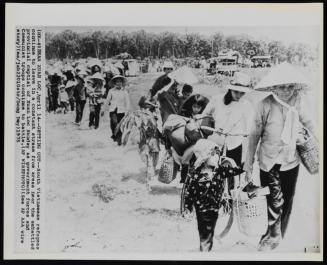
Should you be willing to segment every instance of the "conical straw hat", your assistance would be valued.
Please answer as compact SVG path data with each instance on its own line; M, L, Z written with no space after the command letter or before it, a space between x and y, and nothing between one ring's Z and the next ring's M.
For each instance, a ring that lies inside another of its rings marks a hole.
M97 72L90 77L92 79L98 79L104 81L104 79L102 75L98 72Z
M198 82L198 78L196 76L189 67L185 66L182 67L174 71L167 75L172 79L175 80L179 83L186 84L190 84L190 85L194 84Z
M259 90L263 91L268 89L273 86L275 86L287 84L308 84L309 80L300 72L293 66L289 63L285 62L271 69L269 73L264 77L263 77L261 81L256 85L255 90Z
M234 90L246 93L251 91L251 77L241 72L236 72L234 75L234 76L233 80L231 80L229 85L226 86L226 89L229 90Z
M126 77L125 77L121 75L116 75L109 81L109 85L112 86L113 86L114 81L117 79L121 79L123 83L123 86L125 86L127 82L127 81Z

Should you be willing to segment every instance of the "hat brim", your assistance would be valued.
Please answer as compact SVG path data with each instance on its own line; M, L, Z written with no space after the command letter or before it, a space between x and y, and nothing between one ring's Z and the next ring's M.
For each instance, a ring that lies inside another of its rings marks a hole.
M271 91L280 86L289 85L293 84L294 86L295 84L294 90L299 90L304 88L308 86L307 85L306 83L296 83L292 82L290 83L286 83L274 84L270 86L262 87L258 87L254 89L257 91L265 92L270 91Z
M307 85L311 82L297 69L295 67L288 63L283 63L281 64L276 66L270 70L268 74L261 79L255 86L255 90L260 91L266 91L273 87L282 85L293 84Z
M250 92L252 90L248 87L235 85L230 84L226 86L227 91L228 90L232 90L246 93Z
M127 81L127 79L123 76L118 76L114 77L110 80L109 85L111 86L115 83L117 79L121 79L123 83L123 85L125 85Z

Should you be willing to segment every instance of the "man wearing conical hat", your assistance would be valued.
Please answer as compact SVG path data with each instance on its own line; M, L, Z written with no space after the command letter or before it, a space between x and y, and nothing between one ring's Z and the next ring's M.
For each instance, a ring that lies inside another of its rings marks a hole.
M168 77L168 74L172 72L174 69L174 68L173 64L169 61L165 61L163 66L163 70L165 73L158 78L155 82L150 90L150 96L151 98L161 89L167 85L171 82L171 78Z
M80 125L82 120L83 115L84 107L86 103L86 90L85 81L84 79L86 78L87 74L85 70L82 70L78 72L75 77L76 81L76 84L74 88L74 96L76 104L76 113L75 124Z
M98 129L100 120L101 106L103 104L104 86L104 79L102 75L98 72L97 72L90 77L90 85L88 85L87 94L88 92L89 100L89 106L90 110L89 121L89 128L91 128Z
M248 181L251 181L254 158L259 143L258 158L260 170L260 180L262 186L268 186L271 194L267 196L268 208L268 228L265 234L263 235L259 244L259 251L267 251L275 249L285 235L292 207L298 174L300 161L296 146L302 125L313 131L313 126L310 118L308 115L308 108L305 104L304 99L301 93L305 86L306 80L293 66L287 63L284 63L271 69L269 73L257 84L255 89L259 91L268 91L272 93L259 102L255 113L255 118L249 138L248 152L244 167Z

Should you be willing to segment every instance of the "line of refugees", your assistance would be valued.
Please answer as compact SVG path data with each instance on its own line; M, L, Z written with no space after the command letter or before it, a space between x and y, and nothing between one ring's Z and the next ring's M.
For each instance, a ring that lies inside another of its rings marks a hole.
M120 145L121 143L121 134L115 134L116 126L130 109L130 102L128 92L124 88L127 79L119 72L115 69L104 69L104 75L103 75L100 63L91 65L89 68L83 67L78 67L74 68L70 66L63 69L63 77L58 69L48 75L49 82L47 86L48 90L49 112L53 111L54 113L63 112L64 114L68 113L69 109L76 112L74 124L80 126L83 116L85 106L88 101L89 113L89 121L88 125L90 129L99 129L100 118L107 111L109 112L111 133L111 138Z
M259 91L271 92L260 101L255 110L249 101L244 98L245 94L251 91L251 79L248 75L241 73L236 74L230 84L226 88L226 93L209 99L199 94L192 95L193 87L185 83L182 87L182 97L178 96L182 86L168 76L174 69L172 63L164 63L164 70L165 74L159 77L150 90L149 100L143 97L139 102L140 107L155 111L155 101L159 101L162 124L164 125L170 115L177 114L186 117L193 117L199 114L212 116L215 128L234 135L249 134L248 139L241 136L231 136L226 138L226 156L233 159L239 167L246 171L245 182L253 182L252 173L255 155L257 150L261 185L269 187L271 193L267 196L268 208L268 230L262 237L259 244L259 251L265 251L275 249L285 234L291 212L299 168L300 159L296 149L296 143L298 135L298 122L300 122L313 133L314 129L308 114L308 110L301 92L303 87L296 75L287 75L293 69L286 69L262 79L262 85L255 88ZM103 91L104 81L99 69L95 66L90 77L86 78L87 74L83 70L75 74L76 84L68 96L68 103L71 95L76 99L76 124L80 124L86 99L89 98L90 115L89 126L96 129L99 125L100 113L102 117L105 110L109 110L112 138L120 144L120 134L115 134L116 127L130 108L128 93L123 88L126 83L126 78L120 75L112 76L105 91ZM203 190L201 186L195 193L195 197L190 200L186 206L191 212L194 207L197 218L201 251L210 251L212 247L215 226L218 218L219 203L206 203L204 208L201 199ZM181 183L184 182L190 166L186 164L181 166ZM207 138L220 146L224 140L216 134ZM167 136L162 135L167 151L172 152L171 144ZM51 85L60 84L57 77L52 75ZM69 88L69 81L73 79L67 77L66 89ZM101 112L102 104L106 105Z
M309 115L309 109L302 93L305 88L302 76L290 65L285 63L262 79L254 90L268 92L254 109L250 101L244 98L245 94L253 90L250 76L242 73L236 73L231 82L226 88L225 94L215 96L209 100L199 94L192 95L192 86L184 85L181 99L179 95L180 85L169 78L169 74L173 71L172 65L165 65L165 74L156 81L150 92L151 101L156 98L160 105L161 118L164 125L171 114L178 114L188 117L192 117L200 114L213 116L215 127L224 133L229 133L234 135L249 134L248 138L241 136L227 136L226 141L227 152L226 156L233 159L239 167L245 171L245 180L248 184L253 182L252 172L256 154L260 169L260 180L261 186L268 186L271 193L267 196L268 212L268 229L259 242L258 251L267 251L275 249L285 235L291 213L299 169L300 159L296 147L297 142L301 141L303 126L314 133L315 131ZM216 200L209 201L209 186L202 187L198 186L190 200L186 201L186 207L191 211L195 208L200 239L200 251L208 251L212 250L214 232L220 206L220 202ZM215 133L207 138L220 146L224 143L224 138ZM183 183L188 172L188 165L182 165L181 174L181 182ZM166 136L166 148L171 152L171 144ZM217 185L218 189L222 189L222 185ZM169 89L161 89L170 85ZM205 201L203 198L206 193Z

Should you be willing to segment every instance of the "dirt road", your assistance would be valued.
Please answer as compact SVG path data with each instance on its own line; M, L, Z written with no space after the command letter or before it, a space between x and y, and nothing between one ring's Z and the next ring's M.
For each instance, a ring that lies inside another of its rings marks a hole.
M46 177L45 182L46 192L46 211L47 251L53 252L106 253L151 252L155 253L178 252L197 252L199 245L197 228L195 218L185 219L180 216L179 211L181 185L178 178L172 183L168 185L162 184L155 180L151 183L153 188L151 192L147 192L145 186L145 166L134 147L120 148L110 139L109 124L109 119L107 115L102 117L99 130L90 130L87 125L88 119L88 111L86 107L81 128L73 124L74 113L62 114L47 114L46 123ZM318 176L311 176L301 167L294 205L294 209L287 236L280 246L276 251L283 252L303 252L304 247L317 244L319 232L318 228L319 212L319 181ZM213 252L255 252L259 237L249 238L240 234L235 224L228 235L222 242L215 239ZM144 93L156 76L150 78L140 77L143 81L133 80L139 84L130 94L133 99ZM95 184L107 187L107 202L103 201L94 191Z

